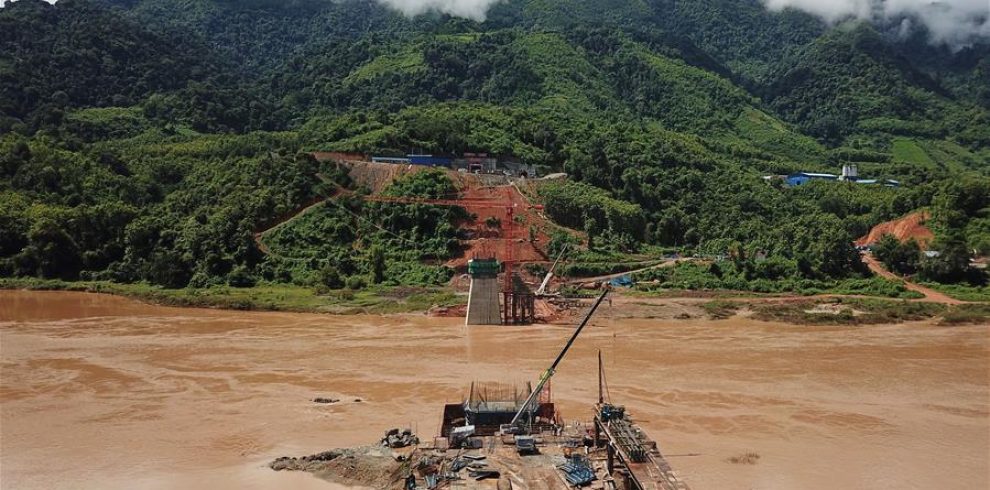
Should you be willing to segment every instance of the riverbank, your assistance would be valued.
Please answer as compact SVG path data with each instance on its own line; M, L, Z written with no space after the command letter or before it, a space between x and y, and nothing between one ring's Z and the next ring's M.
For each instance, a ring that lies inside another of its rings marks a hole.
M729 294L694 291L682 296L668 296L660 297L630 294L615 297L616 310L603 313L606 317L628 319L650 319L695 321L702 320L722 321L743 319L811 326L844 326L881 325L923 321L938 326L969 325L990 325L990 303L970 303L949 305L927 302L858 296L828 295L809 296L773 295L754 296L741 293Z
M677 290L647 292L618 289L612 298L623 308L602 312L602 316L615 319L722 320L739 317L771 322L783 322L802 325L856 325L900 323L908 321L933 320L937 325L990 324L990 302L951 305L883 297L831 294L816 295L776 294L758 294L742 291L711 291ZM0 279L0 290L72 291L118 295L156 305L251 311L272 311L347 315L366 314L424 314L448 310L454 317L466 303L467 297L439 287L374 287L358 291L336 290L322 293L312 288L279 284L267 284L246 288L218 287L199 289L166 289L145 284L123 284L100 281L68 281L27 278ZM571 324L580 309L561 310L549 323Z
M226 287L170 289L144 284L123 284L104 281L67 281L30 278L0 278L0 289L15 290L70 291L112 294L164 306L213 308L234 310L327 313L347 315L358 314L425 313L433 307L450 307L465 304L467 299L442 288L410 287L375 287L359 291L337 290L321 294L312 288L281 284L266 284L245 288Z

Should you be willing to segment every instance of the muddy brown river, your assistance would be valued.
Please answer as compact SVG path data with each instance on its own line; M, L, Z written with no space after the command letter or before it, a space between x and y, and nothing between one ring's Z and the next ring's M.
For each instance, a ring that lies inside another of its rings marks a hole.
M518 382L538 378L571 332L569 326L466 327L457 319L254 313L156 307L116 297L77 293L0 291L0 485L3 489L262 488L328 489L335 486L305 474L274 473L264 465L273 458L371 442L392 426L411 426L427 437L437 432L442 403L460 400L472 380ZM562 363L551 388L566 420L589 420L597 393L595 352L604 352L611 400L626 406L659 443L678 473L695 489L990 489L990 326L938 327L926 323L860 327L806 327L750 321L612 320L604 317L593 322ZM732 464L729 459L748 452L760 455L756 464ZM310 401L318 396L342 399L337 405L319 405Z

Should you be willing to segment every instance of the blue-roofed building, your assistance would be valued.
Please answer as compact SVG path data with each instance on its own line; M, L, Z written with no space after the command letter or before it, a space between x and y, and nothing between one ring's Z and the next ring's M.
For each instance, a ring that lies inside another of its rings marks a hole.
M888 187L899 187L901 183L895 180L863 179L859 178L857 165L853 164L845 164L842 168L842 174L840 175L825 173L801 172L793 173L785 177L786 185L791 187L803 185L812 180L844 181L867 185L882 185ZM772 180L774 176L765 176L764 179L768 181Z
M436 156L429 154L409 154L407 157L410 163L416 165L449 167L453 161L450 157Z
M787 186L797 186L806 184L809 180L837 180L838 176L834 174L803 172L799 172L788 175L786 179Z

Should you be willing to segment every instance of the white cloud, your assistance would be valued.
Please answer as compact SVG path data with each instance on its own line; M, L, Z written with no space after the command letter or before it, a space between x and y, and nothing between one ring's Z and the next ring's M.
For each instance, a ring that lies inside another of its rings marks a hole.
M873 20L883 20L904 16L912 17L914 21L924 24L930 31L934 42L957 46L969 44L978 39L990 39L990 0L762 0L767 8L775 11L790 7L802 10L818 16L832 23L848 18L855 18Z
M488 9L500 0L376 0L409 16L413 16L431 11L436 11L460 17L481 21L485 19Z

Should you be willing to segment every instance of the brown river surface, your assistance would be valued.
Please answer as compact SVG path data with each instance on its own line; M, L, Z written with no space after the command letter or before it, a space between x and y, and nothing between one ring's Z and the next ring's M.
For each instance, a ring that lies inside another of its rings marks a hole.
M157 307L116 297L78 293L0 291L0 486L4 489L335 488L306 474L275 473L264 466L274 457L370 443L390 427L412 425L424 437L436 433L443 402L459 401L472 380L521 382L538 378L572 331L564 326L464 327L461 320L406 316L344 316L239 312ZM748 320L612 320L605 317L593 321L559 368L552 390L566 420L588 420L597 395L595 351L604 351L612 401L626 406L657 441L679 474L695 489L990 489L990 326L938 327L924 323L861 327L812 327L765 323ZM732 464L728 458L750 452L760 455L756 465ZM311 403L316 395L344 399L332 406Z

